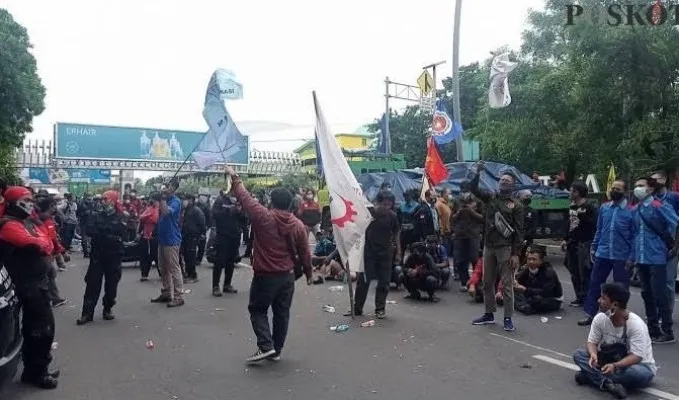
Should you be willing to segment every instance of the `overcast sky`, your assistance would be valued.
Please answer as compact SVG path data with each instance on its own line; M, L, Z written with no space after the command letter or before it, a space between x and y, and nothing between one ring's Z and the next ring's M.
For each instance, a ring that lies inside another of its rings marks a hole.
M42 80L47 89L46 111L34 120L35 131L29 138L51 139L53 123L58 121L110 125L206 131L201 112L206 85L213 70L219 67L233 70L244 85L245 98L226 105L245 133L252 133L253 147L263 150L289 151L301 143L289 141L275 143L275 139L294 139L312 136L313 113L311 91L316 90L325 113L335 132L348 131L379 116L384 110L384 80L387 75L393 80L414 84L424 65L443 60L449 61L440 68L439 77L449 76L451 71L454 0L347 0L336 2L301 0L188 0L0 0L0 7L7 8L19 23L28 29ZM461 64L484 59L501 44L518 48L529 8L540 8L544 0L465 0L463 5L460 56ZM408 103L396 101L393 107L402 108Z

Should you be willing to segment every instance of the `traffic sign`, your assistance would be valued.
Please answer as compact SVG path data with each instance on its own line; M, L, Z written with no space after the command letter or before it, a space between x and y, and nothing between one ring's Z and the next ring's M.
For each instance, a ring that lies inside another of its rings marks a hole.
M417 83L423 95L428 95L434 88L434 81L432 77L427 70L424 70L417 80Z

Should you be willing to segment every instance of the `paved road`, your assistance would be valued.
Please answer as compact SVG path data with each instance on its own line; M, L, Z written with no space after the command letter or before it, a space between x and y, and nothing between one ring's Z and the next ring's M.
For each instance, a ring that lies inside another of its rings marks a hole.
M398 304L388 306L388 318L369 328L359 328L359 320L352 322L350 331L339 334L330 331L328 326L347 320L338 314L348 308L347 292L331 292L326 285L307 287L299 281L293 307L290 333L282 362L250 367L244 366L243 359L255 350L246 307L247 290L252 271L240 267L235 274L235 284L241 293L216 299L210 295L209 268L200 268L201 282L188 286L187 305L179 309L170 309L149 303L149 299L158 293L159 281L138 282L138 269L126 268L121 283L117 319L109 322L100 320L100 309L94 324L79 328L74 323L79 314L83 290L84 260L76 258L74 266L59 276L60 289L73 301L56 310L58 346L54 365L63 371L57 391L39 392L13 383L0 396L1 400L85 400L250 399L254 398L301 399L485 399L539 398L551 400L572 399L607 399L608 395L574 385L569 356L585 339L588 330L575 326L581 312L567 308L544 323L537 317L517 316L517 332L506 334L500 326L476 327L470 325L470 319L482 311L482 307L468 302L465 295L452 291L442 293L439 305L403 300L403 291L389 293ZM638 395L640 399L678 399L670 394L679 394L679 344L656 348L656 358L661 368L655 388L663 393ZM332 314L321 311L322 304L336 305L338 313ZM641 311L639 296L635 294L632 307ZM144 345L151 338L156 346L150 351ZM565 283L566 296L572 297L571 288Z

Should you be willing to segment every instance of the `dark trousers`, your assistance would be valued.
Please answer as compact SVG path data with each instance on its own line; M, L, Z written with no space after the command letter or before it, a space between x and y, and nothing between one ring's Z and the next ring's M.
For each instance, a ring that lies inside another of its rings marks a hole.
M567 245L566 256L566 266L571 276L572 283L577 300L584 303L588 292L591 273L590 250L591 242L575 242L569 241Z
M67 250L71 250L71 244L75 234L76 228L76 224L72 224L64 223L61 232L62 244Z
M240 242L240 238L234 237L232 238L217 238L215 242L217 260L213 268L212 284L213 288L218 288L222 270L224 270L224 282L223 287L231 286L235 265L235 259L239 256Z
M479 239L455 239L453 242L453 246L454 256L453 254L455 268L460 279L460 284L465 287L470 278L469 271L470 263L473 267L477 260L479 255Z
M599 311L598 300L601 294L601 287L606 281L612 270L613 276L615 282L620 283L629 289L630 275L626 268L626 261L622 260L614 260L596 257L590 277L590 281L586 300L584 306L584 312L593 318Z
M287 334L291 307L295 286L294 274L290 273L264 275L255 274L251 284L248 308L253 329L256 336L258 348L264 352L273 349L280 353L284 346ZM273 314L273 332L270 328L268 312L270 306Z
M516 310L524 314L529 315L540 313L547 313L559 310L561 307L561 300L554 298L546 298L538 295L528 296L521 294L515 292L515 298L514 302Z
M51 350L55 334L55 321L48 293L45 288L33 288L18 290L17 293L22 306L22 334L23 338L22 357L24 366L24 370L23 374L27 377L42 377L47 375L50 362L52 361Z
M250 257L252 256L252 252L254 240L254 232L250 226L247 231L248 233L246 241L246 248L244 256L246 257Z
M86 286L83 304L82 315L92 316L101 293L103 283L104 293L102 303L105 310L110 310L116 303L117 289L122 273L120 256L116 255L102 256L100 260L91 258L85 278Z
M437 277L430 275L422 277L411 277L404 273L404 285L410 294L418 298L420 295L419 291L425 291L430 298L434 296L435 292L439 286L439 280Z
M196 264L201 264L204 257L207 239L207 234L202 236L198 239L197 246L196 260Z
M195 279L197 278L196 264L197 252L198 240L199 242L199 236L187 234L182 236L181 249L182 256L184 261L185 269L185 273L188 278Z
M408 248L411 244L416 242L420 240L418 233L415 229L411 229L407 231L402 231L400 235L400 242L402 254L401 253L402 260L395 260L402 265L403 259L405 257L405 253Z
M364 256L364 273L358 273L356 286L354 310L356 314L361 314L366 301L371 279L377 279L378 282L375 293L375 311L385 311L386 303L392 271L392 262L387 253L383 254L376 254L373 252L366 252Z
M401 266L397 265L392 267L391 280L391 282L395 284L397 287L403 284L403 270Z
M141 277L148 277L151 267L152 263L155 262L158 273L160 277L160 271L158 268L158 244L157 239L146 239L142 238L140 242L140 261Z
M660 328L667 334L673 334L672 308L669 302L670 298L667 288L667 264L659 265L647 265L639 264L638 269L639 276L642 286L642 297L644 304L650 336L656 336L660 334ZM660 326L660 320L662 325Z

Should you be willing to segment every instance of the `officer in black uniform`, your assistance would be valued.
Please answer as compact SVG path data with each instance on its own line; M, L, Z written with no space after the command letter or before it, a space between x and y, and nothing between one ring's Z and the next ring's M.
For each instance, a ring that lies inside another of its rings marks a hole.
M127 230L127 225L120 205L118 201L118 193L114 191L107 191L102 196L103 209L94 215L94 223L90 225L88 233L91 237L91 248L90 261L85 278L86 285L81 318L77 320L77 325L83 325L93 321L94 311L101 292L102 284L104 282L103 311L103 319L112 321L115 317L111 309L116 304L117 288L122 273L121 268L122 257L124 253L123 240Z

